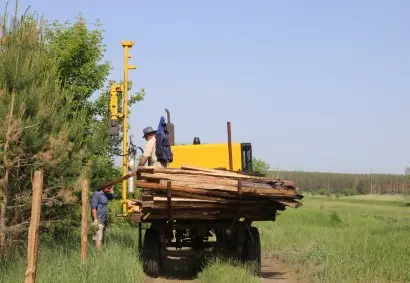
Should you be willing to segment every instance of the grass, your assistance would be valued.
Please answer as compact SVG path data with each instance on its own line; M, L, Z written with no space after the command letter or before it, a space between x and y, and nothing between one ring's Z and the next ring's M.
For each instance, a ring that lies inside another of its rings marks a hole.
M308 196L304 201L304 206L296 210L290 209L286 211L273 223L262 223L258 224L261 233L263 250L280 259L296 270L302 282L410 282L410 270L407 265L410 260L410 210L408 204L408 198L390 197L385 198L377 197L347 197L333 198Z
M207 263L203 271L198 274L198 281L205 283L225 282L242 283L256 283L261 281L252 275L249 268L235 261L223 260L218 259L214 259Z
M279 216L276 222L262 222L254 224L260 229L263 250L265 255L278 258L296 271L301 282L410 282L410 270L408 266L410 259L410 197L394 196L377 196L329 197L308 195L303 201L304 206L297 209L288 209ZM87 262L84 266L80 263L79 236L75 235L57 243L42 234L37 277L39 282L142 282L145 277L137 253L137 229L117 221L108 232L107 241L102 252L98 252L90 245ZM238 263L219 259L211 259L198 275L198 282L259 282L257 278L253 277L247 268ZM26 265L26 259L24 254L8 262L0 264L0 282L23 282Z
M74 241L71 237L59 243L59 244L43 235L39 251L39 256L37 270L37 282L47 283L62 282L88 282L107 282L111 283L130 282L142 282L145 276L142 270L142 266L137 256L137 248L136 242L137 238L136 229L121 229L117 226L113 226L107 233L107 242L102 252L100 252L90 245L88 248L88 256L86 264L82 265L80 262L80 245L79 240ZM25 256L0 265L0 282L23 282L26 269L26 261Z

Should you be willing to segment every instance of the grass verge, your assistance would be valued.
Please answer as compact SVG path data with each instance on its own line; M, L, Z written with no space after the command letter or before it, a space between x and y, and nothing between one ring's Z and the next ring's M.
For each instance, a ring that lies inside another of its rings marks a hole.
M136 229L129 228L123 229L117 226L112 226L107 232L107 239L106 244L101 252L97 251L90 243L88 247L88 256L87 261L83 266L80 259L80 246L79 237L68 238L58 243L44 235L40 240L40 245L37 272L37 282L47 283L62 282L85 282L89 283L94 282L106 282L110 283L131 282L142 282L145 276L142 270L142 266L138 258L137 251L137 236ZM26 262L25 257L16 258L0 264L0 282L23 282L26 269Z

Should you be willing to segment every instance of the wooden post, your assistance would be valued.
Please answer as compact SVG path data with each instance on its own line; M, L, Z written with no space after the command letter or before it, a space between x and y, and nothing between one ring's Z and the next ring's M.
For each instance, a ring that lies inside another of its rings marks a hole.
M88 226L87 228L88 220L87 222L88 216L88 181L87 179L83 179L81 180L82 192L82 213L81 234L81 260L83 264L86 262L87 254L87 242Z
M238 192L238 196L237 213L237 217L239 218L240 213L240 209L242 198L242 180L238 180L238 184L237 186Z
M168 221L172 221L172 192L171 181L167 181L167 199L168 217Z
M229 170L232 171L233 171L232 148L231 131L231 124L228 120L227 124L228 140L228 145L229 163Z
M42 190L43 184L43 171L36 171L34 174L33 184L31 217L29 229L28 240L28 263L27 270L25 274L25 283L35 283L36 275L36 270L38 250L38 239L41 209Z

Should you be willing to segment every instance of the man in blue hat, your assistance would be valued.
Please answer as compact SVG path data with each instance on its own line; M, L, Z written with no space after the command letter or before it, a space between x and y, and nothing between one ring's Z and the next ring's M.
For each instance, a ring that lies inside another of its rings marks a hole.
M143 129L143 137L147 142L142 156L140 161L139 166L144 166L148 160L148 166L161 167L165 167L157 160L156 151L156 136L155 138L156 131L150 126L149 126Z

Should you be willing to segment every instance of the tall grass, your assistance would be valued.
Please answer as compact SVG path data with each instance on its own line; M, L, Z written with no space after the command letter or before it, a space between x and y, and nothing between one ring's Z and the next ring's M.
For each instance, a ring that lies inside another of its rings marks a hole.
M230 283L228 282L237 283L256 283L261 281L252 275L249 267L241 264L236 261L225 260L217 259L213 259L208 262L205 266L204 270L198 274L198 279L200 282L209 283L223 282Z
M344 198L332 199L321 197L308 197L304 202L304 206L295 210L287 210L273 223L258 223L261 233L263 250L271 255L279 258L297 271L300 279L305 282L410 282L410 269L407 265L410 261L410 208L405 199L401 202L396 199L382 202L374 199L364 200Z
M83 265L80 261L80 246L79 237L68 238L58 243L46 235L43 235L40 244L37 272L37 282L47 283L62 282L106 282L110 283L131 282L143 282L144 274L137 253L137 234L135 228L122 229L117 226L113 226L107 232L107 236L105 244L102 251L98 251L90 244L88 247L88 255L87 262ZM10 259L7 263L3 262L0 266L0 282L23 282L26 269L26 262L25 257Z
M410 259L410 207L408 198L396 197L387 198L383 201L376 198L359 199L355 197L330 198L315 196L306 196L303 207L296 209L288 209L279 216L276 222L267 222L255 223L260 230L262 243L262 250L267 257L275 257L284 262L291 268L295 270L301 282L410 282L410 270L408 266ZM107 238L102 252L98 252L90 244L87 263L83 266L80 262L80 239L77 231L57 242L49 235L42 235L40 245L37 278L39 282L143 282L145 277L137 253L137 229L117 220L107 232ZM199 282L259 282L257 278L253 277L249 269L239 263L220 259L211 259L197 276ZM26 265L26 255L22 254L0 264L0 282L23 282ZM112 208L117 206L114 201Z

